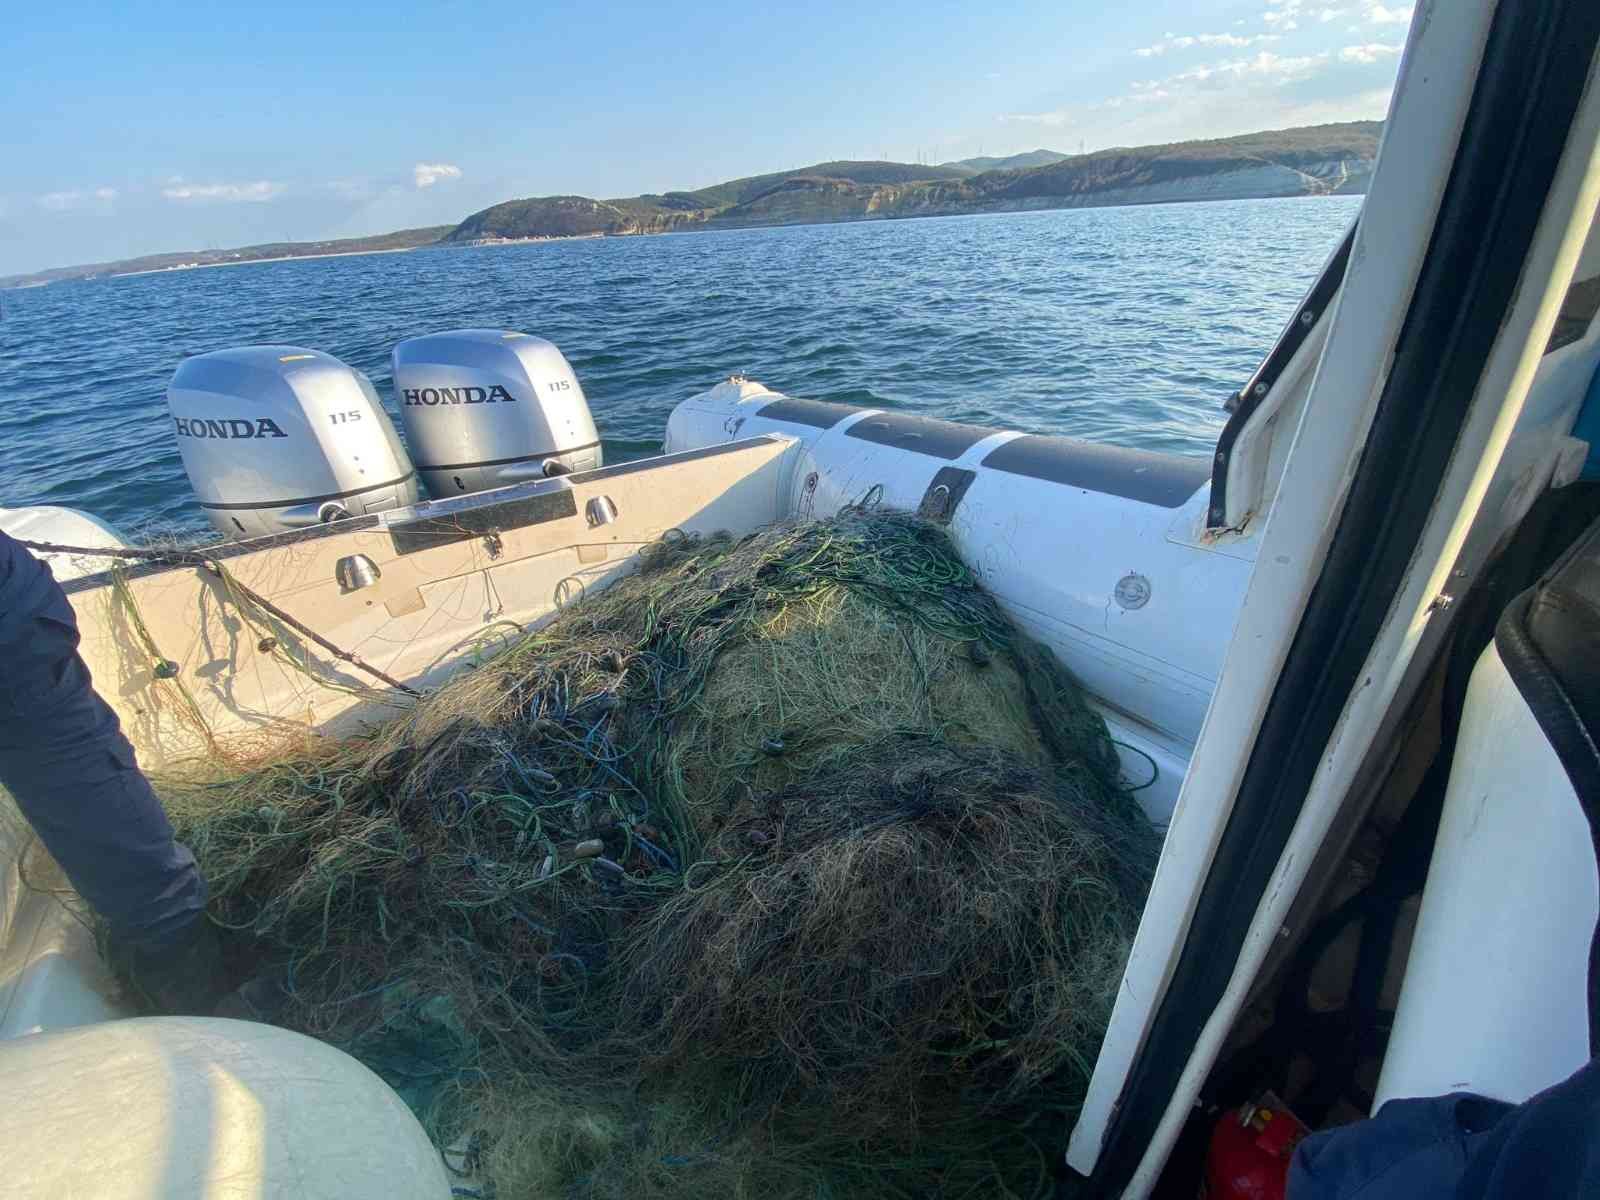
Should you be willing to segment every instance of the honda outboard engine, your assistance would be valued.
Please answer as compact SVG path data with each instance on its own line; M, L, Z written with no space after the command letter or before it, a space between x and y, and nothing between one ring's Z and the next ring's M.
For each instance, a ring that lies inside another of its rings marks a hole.
M368 378L326 353L289 346L251 346L197 355L181 362L168 388L167 399L184 465L192 485L214 526L233 537L263 535L408 505L420 499L415 471Z
M442 498L601 466L600 440L581 387L563 353L549 341L519 332L469 329L437 333L401 341L393 351L394 386L407 438L430 494Z

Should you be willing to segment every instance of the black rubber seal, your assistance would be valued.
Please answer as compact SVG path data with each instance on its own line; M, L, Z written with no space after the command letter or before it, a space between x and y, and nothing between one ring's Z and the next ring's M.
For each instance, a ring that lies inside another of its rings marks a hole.
M880 412L855 423L844 433L846 437L948 460L957 459L974 445L1002 430L901 413Z
M1307 790L1408 568L1520 276L1579 104L1600 35L1600 6L1589 0L1502 0L1496 11L1449 181L1382 396L1322 572L1285 661L1168 986L1125 1084L1088 1189L1093 1197L1121 1194L1149 1146L1202 1031L1228 986L1249 925L1302 808Z
M1343 282L1358 226L1353 224L1300 305L1296 309L1268 356L1242 389L1232 397L1230 415L1218 439L1211 471L1211 491L1207 515L1207 528L1218 529L1226 525L1226 496L1228 467L1237 438L1298 351L1324 317Z
M834 402L785 397L767 404L759 410L756 415L768 419L809 426L821 429L828 429L850 416L868 410L860 407Z
M982 464L986 468L1168 508L1182 507L1209 478L1209 462L1203 458L1113 446L1068 437L1045 435L1026 435L999 446L985 457Z

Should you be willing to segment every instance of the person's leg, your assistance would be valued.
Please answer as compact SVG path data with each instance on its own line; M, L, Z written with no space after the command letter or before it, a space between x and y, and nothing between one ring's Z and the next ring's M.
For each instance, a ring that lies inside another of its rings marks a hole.
M116 715L94 691L87 666L77 652L78 632L70 604L46 567L9 537L0 533L0 780L76 889L104 919L124 965L158 963L191 975L215 959L215 937L203 915L207 889L190 851L177 842L164 810L138 767L133 748L121 732ZM133 971L135 983L161 1006L195 1007L186 983L168 1004L152 993L164 989L138 977L148 971ZM213 982L193 980L206 991Z

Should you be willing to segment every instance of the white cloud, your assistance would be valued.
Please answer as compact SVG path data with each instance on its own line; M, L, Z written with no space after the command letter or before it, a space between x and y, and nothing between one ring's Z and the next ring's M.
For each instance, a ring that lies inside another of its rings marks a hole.
M1302 56L1281 56L1265 50L1251 57L1198 66L1158 81L1149 81L1133 84L1135 89L1167 86L1190 83L1204 83L1214 79L1231 80L1255 78L1281 82L1305 77L1324 64L1329 56L1327 52Z
M1383 59L1398 55L1403 47L1397 44L1367 43L1360 45L1347 46L1340 50L1339 57L1340 62L1364 65L1372 65Z
M1159 85L1158 81L1148 81L1144 84L1134 84L1135 90L1127 94L1110 98L1090 106L1093 109L1118 109L1127 105L1157 102L1171 98L1172 93Z
M284 184L265 180L239 184L212 184L206 185L186 184L175 179L171 186L163 188L162 195L167 199L178 202L222 202L235 203L239 202L254 203L270 201L284 191Z
M1204 82L1164 86L1163 81L1153 81L1143 90L1094 105L1064 107L1057 111L1010 115L1001 119L1035 131L1019 135L1029 138L1043 132L1085 139L1091 149L1230 137L1260 130L1381 118L1387 109L1392 89L1388 86L1347 94L1307 98L1297 88L1280 86L1280 80L1268 76L1252 75L1235 79L1229 75ZM1327 59L1331 68L1336 56Z
M1318 10L1317 15L1320 22L1328 23L1347 15L1349 9L1341 7L1325 7Z
M442 180L461 178L462 170L457 165L442 163L417 163L412 170L416 189L425 189L434 185Z
M1365 18L1369 23L1378 25L1395 24L1409 24L1413 14L1413 6L1389 8L1380 3L1368 3L1365 10Z
M1262 19L1280 33L1298 29L1297 17L1301 14L1304 0L1267 0L1270 7L1262 14Z
M38 197L38 204L49 211L62 212L80 209L96 204L105 205L115 200L119 194L117 189L107 186L93 188L75 189L47 193Z
M1177 36L1169 33L1160 41L1134 51L1134 55L1145 58L1160 56L1171 50L1187 49L1195 46L1233 48L1240 48L1278 40L1278 34L1263 34L1244 36L1225 33Z
M1060 127L1082 120L1086 113L1098 110L1112 110L1166 100L1186 94L1190 99L1202 92L1210 94L1250 94L1260 97L1263 88L1274 90L1281 85L1306 78L1323 69L1331 60L1331 52L1299 56L1283 56L1262 50L1253 56L1200 65L1162 78L1133 81L1125 94L1111 97L1080 109L1067 108L1048 112L1002 115L1001 121Z
M1071 110L1062 110L1031 114L1022 113L1016 114L1001 114L999 121L1032 124L1048 127L1059 127L1068 124L1073 115Z

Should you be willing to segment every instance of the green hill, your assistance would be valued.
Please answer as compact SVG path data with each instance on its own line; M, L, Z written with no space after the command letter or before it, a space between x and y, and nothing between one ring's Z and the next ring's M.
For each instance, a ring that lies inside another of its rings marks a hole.
M630 211L610 203L577 196L554 196L503 202L469 216L441 239L448 242L467 242L489 238L561 237L645 232L651 215Z
M973 157L942 164L947 167L964 169L969 175L994 170L1024 169L1050 165L1071 156L1043 148L1003 157L988 156Z
M965 179L970 173L956 168L870 161L861 162L833 161L789 171L742 178L691 191L678 191L602 201L570 196L540 197L504 202L470 216L443 240L464 243L489 238L514 238L658 232L706 224L715 219L726 223L747 207L753 215L784 207L780 200L762 204L764 198L809 193L818 197L837 192L839 184L875 186ZM801 204L789 206L795 219L822 219L822 204L812 214ZM775 223L752 216L751 223Z
M883 161L831 161L789 171L744 178L690 192L667 193L671 197L692 198L703 209L718 209L750 202L777 187L795 179L818 178L845 180L862 184L901 184L918 181L933 181L964 178L967 173L953 167L917 165ZM647 201L654 197L642 196L638 200Z

